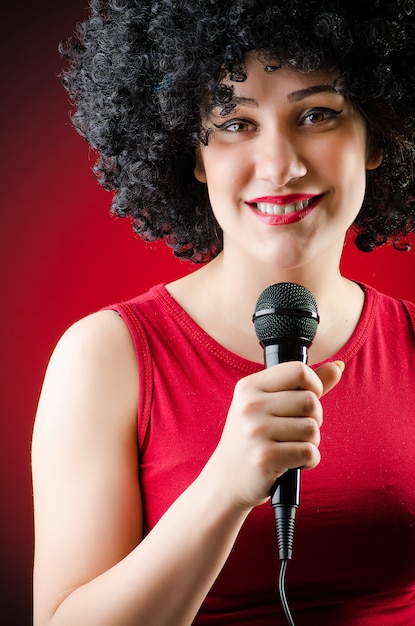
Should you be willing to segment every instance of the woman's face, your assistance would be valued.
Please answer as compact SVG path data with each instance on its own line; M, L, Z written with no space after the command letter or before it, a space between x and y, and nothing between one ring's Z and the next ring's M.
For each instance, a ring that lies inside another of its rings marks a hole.
M284 68L269 72L254 54L249 54L246 61L247 79L241 83L233 83L235 108L226 114L218 107L201 123L208 132L208 144L199 150L195 175L199 181L207 184L213 211L224 232L224 253L234 250L281 269L297 268L318 259L338 261L346 232L354 220L362 204L365 191L366 170L377 167L381 158L368 158L365 124L351 102L334 88L338 73L322 71L306 73Z

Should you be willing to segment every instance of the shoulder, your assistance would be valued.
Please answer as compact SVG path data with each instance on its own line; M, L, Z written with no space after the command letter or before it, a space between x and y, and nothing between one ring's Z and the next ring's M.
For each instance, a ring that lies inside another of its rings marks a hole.
M87 368L95 368L103 374L114 374L121 371L124 375L135 368L135 360L134 351L130 334L126 325L119 315L113 310L104 310L92 314L74 323L62 336L58 342L51 358L51 363L55 364L61 362L65 365L66 372L69 364Z
M412 325L415 331L415 302L414 302L407 300L402 300L402 305L405 311L412 323Z
M37 423L58 423L62 425L66 418L72 425L78 421L83 429L88 421L92 427L107 425L111 428L129 427L135 425L138 391L138 383L136 357L130 334L123 320L113 311L101 311L90 315L76 322L62 335L53 352L47 369L38 407Z
M386 294L378 291L370 287L365 287L366 290L376 302L377 308L379 314L388 313L396 317L409 318L413 326L415 319L415 303L409 300Z
M415 343L415 303L407 300L382 293L370 287L365 286L368 304L367 308L369 317L373 320L375 333L384 335L389 341L392 336L395 340L399 339L408 342L408 347Z

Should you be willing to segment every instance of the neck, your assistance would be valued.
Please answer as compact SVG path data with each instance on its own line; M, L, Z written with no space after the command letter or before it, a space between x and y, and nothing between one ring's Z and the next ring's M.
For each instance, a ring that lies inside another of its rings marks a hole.
M209 280L210 286L221 292L221 298L233 302L239 307L242 303L246 303L252 310L261 292L270 285L283 282L289 282L301 284L312 292L318 303L320 308L329 309L335 304L335 294L343 291L345 280L339 271L339 263L327 262L316 262L306 267L283 269L263 265L259 266L249 260L247 262L243 259L233 260L228 264L225 252L223 252L206 268L213 280Z
M227 320L229 327L238 328L247 338L253 331L251 319L259 296L263 290L272 284L283 282L291 282L300 284L310 290L317 302L320 320L316 337L309 351L309 363L315 363L328 358L342 347L352 334L360 317L364 299L363 294L357 285L344 278L340 272L339 263L327 262L314 263L309 266L286 270L264 267L260 268L251 263L236 262L229 263L229 272L225 253L223 253L208 266L209 276L206 285L213 302L219 305L223 319ZM262 356L259 350L257 357L260 361Z
M263 355L254 331L252 318L259 295L269 285L281 282L294 282L302 285L309 289L316 299L320 317L320 322L316 338L309 351L309 363L312 364L330 357L341 348L350 337L359 319L364 299L363 294L358 286L341 276L338 263L333 262L333 257L298 268L284 270L264 265L260 267L251 259L233 257L228 261L226 253L222 252L217 258L196 272L168 286L172 294L202 328L220 343L232 351L251 360L262 361Z

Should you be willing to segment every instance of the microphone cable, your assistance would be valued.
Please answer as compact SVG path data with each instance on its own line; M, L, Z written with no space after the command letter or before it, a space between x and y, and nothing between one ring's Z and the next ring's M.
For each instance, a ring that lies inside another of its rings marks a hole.
M289 626L295 626L294 620L291 613L288 602L286 592L286 574L288 561L292 559L295 519L297 509L299 505L300 497L300 484L301 470L297 468L285 473L278 479L271 490L271 504L274 510L276 524L280 565L278 584L278 589L281 603L287 622Z
M285 583L286 573L288 563L288 559L283 559L280 563L280 567L278 585L279 594L281 603L287 622L291 626L295 626L295 625L289 606L286 594L286 587Z

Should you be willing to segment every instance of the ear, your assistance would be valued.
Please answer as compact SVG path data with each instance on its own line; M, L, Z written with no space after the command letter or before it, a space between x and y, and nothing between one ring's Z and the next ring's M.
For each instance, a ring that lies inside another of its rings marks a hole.
M366 169L369 170L374 170L379 167L382 162L383 158L383 150L382 148L378 148L374 150L373 150L372 154L368 156L366 165Z
M207 180L204 166L202 156L200 150L196 150L196 163L194 171L195 178L200 182L203 183L207 183Z

